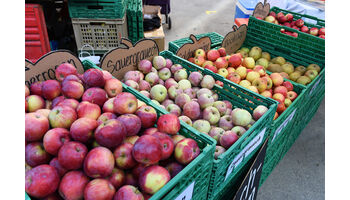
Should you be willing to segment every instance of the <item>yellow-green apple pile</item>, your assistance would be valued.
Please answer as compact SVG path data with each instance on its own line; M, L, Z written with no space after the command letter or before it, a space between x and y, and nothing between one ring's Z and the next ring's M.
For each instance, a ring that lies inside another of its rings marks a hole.
M218 145L217 148L216 158L235 143L268 109L264 106L265 109L257 108L257 113L254 118L251 113L246 110L237 108L229 101L225 100L221 101L216 93L212 89L215 84L221 84L209 75L204 75L200 72L195 71L190 73L179 64L174 64L170 59L166 59L161 56L155 56L152 61L142 60L138 66L138 71L131 71L124 75L124 83L132 81L135 89L137 89L156 104L171 113L175 115L180 119L200 132L207 134L216 140ZM198 52L204 60L205 53L203 50Z
M294 68L292 64L285 61L284 57L278 57L271 59L270 53L264 52L258 47L247 48L243 47L234 54L227 56L224 48L210 50L202 56L204 60L215 60L214 64L205 64L206 61L200 66L220 75L229 80L263 96L277 100L279 103L274 119L277 119L291 104L297 98L298 94L293 89L293 84L288 81L284 81L284 78L290 78L288 73L293 74ZM310 73L316 74L320 69L318 65L314 64L308 66L309 70L304 69ZM312 80L305 75L298 77L302 80L296 82L307 84L302 79ZM195 53L195 57L187 59L190 61L196 60L198 56L196 52L202 52L202 49L198 49ZM266 71L270 69L274 72L269 75ZM282 68L276 72L275 68ZM217 82L218 86L223 83ZM316 76L312 76L313 80Z
M264 19L265 21L294 29L320 38L325 39L325 27L323 27L319 29L316 27L309 27L305 25L304 26L304 21L305 20L301 19L294 20L294 18L293 14L289 13L285 15L283 12L279 12L276 16L276 12L271 11L268 16ZM294 37L298 37L298 33L285 30L286 29L281 29L281 33L283 33Z
M133 94L123 91L121 81L112 77L109 72L96 69L89 69L83 74L78 74L74 66L64 63L57 68L55 73L57 80L49 80L42 82L36 82L25 88L25 172L25 191L31 198L45 199L128 200L132 199L139 200L148 199L166 184L186 166L200 154L200 150L195 140L179 135L180 121L176 115L168 114L158 117L155 109L138 100ZM129 74L132 78L135 74Z

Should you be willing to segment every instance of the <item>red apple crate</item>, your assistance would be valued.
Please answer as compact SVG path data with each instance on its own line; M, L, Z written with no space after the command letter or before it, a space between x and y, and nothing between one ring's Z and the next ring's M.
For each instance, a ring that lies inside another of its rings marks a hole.
M194 71L199 71L205 74L211 75L218 80L224 83L223 87L215 84L213 91L218 94L220 100L227 100L231 102L234 107L243 108L252 113L255 108L259 105L265 105L269 110L242 136L224 153L217 159L213 159L213 167L208 190L208 199L219 199L220 196L231 191L230 186L237 184L237 178L241 176L244 169L257 151L267 138L270 126L277 108L277 102L273 100L254 93L238 85L232 86L221 77L214 77L210 71L197 66L192 63L177 56L169 51L162 51L160 55L173 61L173 63L180 64L186 69L187 73ZM232 161L237 158L239 158L235 168ZM227 190L223 190L223 188L230 188Z
M211 173L213 156L215 151L216 141L207 135L200 133L195 129L191 127L185 123L181 121L181 128L179 133L187 138L191 138L195 140L200 148L201 152L199 156L189 164L177 175L173 178L162 188L155 194L154 194L150 200L172 200L177 198L185 192L185 190L191 188L193 182L194 183L192 197L193 200L199 200L206 199L207 193L207 189L209 184L209 180ZM139 99L143 101L147 104L153 107L157 112L158 116L169 113L155 104L148 98L143 95L134 89L124 84L123 85L123 90L131 93L135 95L137 99ZM101 69L89 60L82 61L85 70L92 68Z

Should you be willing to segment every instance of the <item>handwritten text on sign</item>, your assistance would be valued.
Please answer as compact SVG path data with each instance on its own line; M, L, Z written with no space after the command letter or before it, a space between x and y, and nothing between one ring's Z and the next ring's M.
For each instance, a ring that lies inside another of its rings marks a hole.
M196 182L192 182L177 198L174 200L190 200L192 199L193 191L195 183Z
M198 49L202 49L206 52L210 50L211 45L211 41L209 37L203 37L198 40L197 39L192 33L189 38L193 42L191 43L187 43L182 46L177 50L176 55L182 58L187 59L191 57L193 57L194 52Z
M228 33L224 38L222 42L222 47L225 48L227 54L232 54L234 53L241 47L245 40L247 32L247 26L245 25L241 25L238 29L237 26L234 26L233 28L234 30Z
M267 140L266 140L255 159L252 165L249 170L248 174L246 175L244 180L236 194L233 200L254 200L256 199L257 191L259 185L262 172L262 170L266 153L267 144Z
M263 141L264 136L266 131L266 128L264 128L258 135L253 138L253 140L249 142L247 146L236 156L235 157L228 168L226 173L225 180L226 181L229 176L233 171L235 168L239 166L239 165L243 160L245 158L249 156Z
M281 132L289 123L293 118L296 112L296 109L294 109L294 110L285 120L276 130L272 139L272 143L274 140Z

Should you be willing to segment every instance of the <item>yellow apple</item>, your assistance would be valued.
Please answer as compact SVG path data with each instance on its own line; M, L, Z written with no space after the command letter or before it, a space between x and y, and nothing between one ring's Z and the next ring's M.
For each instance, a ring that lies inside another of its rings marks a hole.
M250 71L252 72L248 72L246 78L246 79L252 83L255 79L260 78L260 74L259 73L255 71Z
M247 72L247 68L242 66L239 67L234 71L239 74L241 78L242 79L246 78Z
M251 86L251 82L250 82L247 80L243 80L241 81L240 81L239 85L241 85L242 87L249 88L247 87Z
M227 69L223 68L221 68L218 70L218 74L226 78L229 73Z

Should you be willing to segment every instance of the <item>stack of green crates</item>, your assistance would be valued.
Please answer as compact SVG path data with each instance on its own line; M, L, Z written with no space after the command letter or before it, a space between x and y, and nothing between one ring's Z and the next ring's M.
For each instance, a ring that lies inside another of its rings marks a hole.
M124 0L70 0L68 1L69 13L71 18L81 18L102 19L110 19L123 18L125 13L125 4Z
M134 43L143 38L144 38L143 20L142 1L143 0L128 0L126 5L127 9L127 16L128 32L128 36L130 40Z

